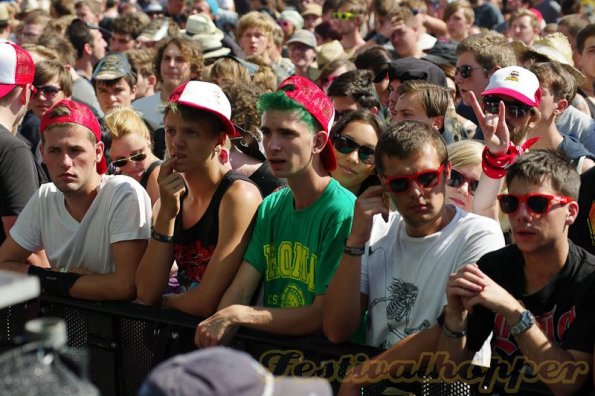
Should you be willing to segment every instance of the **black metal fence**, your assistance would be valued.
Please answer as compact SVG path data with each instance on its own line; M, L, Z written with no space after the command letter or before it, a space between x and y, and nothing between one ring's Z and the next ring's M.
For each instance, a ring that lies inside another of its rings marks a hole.
M42 316L53 316L62 318L67 322L68 347L85 348L90 356L88 370L90 379L100 390L102 395L135 395L142 382L153 367L171 356L195 350L193 342L195 329L200 319L181 313L132 303L94 302L44 296L37 300L5 309L0 311L0 320L5 324L0 330L0 339L4 348L9 348L22 341L25 321ZM232 347L246 351L276 375L318 376L327 378L336 390L349 367L381 352L377 349L355 344L331 344L323 336L299 337L289 337L242 329L234 339ZM408 385L401 383L394 385L386 381L366 388L362 394L369 395L380 394L387 386L409 391L416 395L440 396L445 395L469 395L471 391L467 385L461 383L445 384L428 379Z

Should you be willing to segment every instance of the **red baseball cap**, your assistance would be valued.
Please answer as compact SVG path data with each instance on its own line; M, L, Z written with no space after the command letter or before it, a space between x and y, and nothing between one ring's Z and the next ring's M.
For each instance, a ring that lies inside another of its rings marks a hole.
M33 60L29 52L16 44L8 41L0 41L0 73L0 98L6 96L16 86L23 86L33 83L35 69Z
M40 131L42 135L48 127L59 124L72 123L80 125L90 130L95 136L96 142L100 142L102 136L100 124L92 111L84 104L68 99L64 99L57 103L44 114L41 120ZM59 106L67 107L71 114L60 115L55 117L51 117L52 110ZM97 164L97 172L104 175L107 171L107 164L104 154L101 159Z
M330 171L336 169L336 158L331 144L328 138L330 130L333 124L335 112L333 104L329 97L317 86L307 78L299 76L290 76L279 85L278 91L284 92L287 96L302 106L320 123L327 135L327 141L320 155L321 160L325 170Z

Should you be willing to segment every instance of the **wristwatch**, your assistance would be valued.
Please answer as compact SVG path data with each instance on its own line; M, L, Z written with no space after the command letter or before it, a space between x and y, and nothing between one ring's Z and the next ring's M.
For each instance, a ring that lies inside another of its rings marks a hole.
M521 314L520 320L514 325L509 328L511 334L516 336L530 328L535 322L535 318L533 314L528 310L524 310Z

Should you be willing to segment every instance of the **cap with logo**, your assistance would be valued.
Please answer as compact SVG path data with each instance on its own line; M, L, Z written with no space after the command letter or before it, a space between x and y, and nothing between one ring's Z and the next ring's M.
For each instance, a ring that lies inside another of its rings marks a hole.
M0 41L0 70L0 98L6 96L16 86L23 86L33 83L35 70L33 60L29 52L16 44L8 41Z
M59 124L72 123L80 125L90 130L94 135L97 143L101 140L101 128L97 119L92 111L84 104L68 99L64 99L57 103L44 114L41 120L40 129L41 134L43 135L48 127ZM105 156L102 156L101 160L97 163L96 167L98 174L104 174L107 170L107 166ZM52 116L53 109L60 106L68 108L68 114Z
M328 137L331 128L333 124L335 112L333 104L329 97L317 86L307 78L299 76L291 76L284 80L279 86L278 91L284 92L286 96L298 103L308 111L319 123L322 126ZM336 168L336 158L330 141L327 138L327 142L320 154L321 161L325 169L330 172Z
M541 96L541 90L538 79L534 73L520 66L511 66L500 69L493 73L486 88L482 93L481 96L495 95L509 97L531 107L539 107Z
M97 65L92 76L92 80L115 80L125 76L131 75L135 74L125 54L120 52L113 52L108 54L101 59Z
M214 115L222 122L226 132L229 137L240 137L241 135L236 130L233 124L230 120L231 116L231 105L228 99L219 86L212 83L200 81L190 81L177 87L170 96L169 101L181 105L205 111Z

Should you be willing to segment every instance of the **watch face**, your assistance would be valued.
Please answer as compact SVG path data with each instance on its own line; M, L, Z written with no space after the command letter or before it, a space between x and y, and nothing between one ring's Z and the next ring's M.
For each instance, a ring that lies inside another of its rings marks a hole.
M528 309L522 312L519 322L514 325L510 327L510 331L513 335L517 335L523 332L529 328L535 323L535 319L533 315Z

